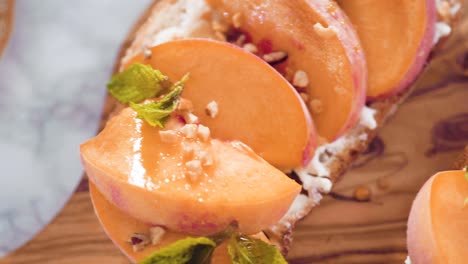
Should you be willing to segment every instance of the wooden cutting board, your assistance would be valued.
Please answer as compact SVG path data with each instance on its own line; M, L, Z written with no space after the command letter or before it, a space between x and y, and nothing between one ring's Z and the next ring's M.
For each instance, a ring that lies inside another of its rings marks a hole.
M1 56L4 49L5 48L11 33L13 19L14 9L14 0L0 0L0 56Z
M300 264L311 263L402 263L407 255L405 233L408 213L413 199L425 180L435 172L449 168L468 141L468 106L466 102L468 95L468 20L463 20L454 37L447 43L441 56L435 58L423 77L416 84L416 89L412 96L400 108L354 167L313 212L296 227L293 246L289 256L290 263ZM76 191L59 215L39 234L20 249L0 261L0 263L16 264L25 263L86 263L91 264L114 263L130 263L113 245L104 233L94 215L92 204L89 198L87 179L85 175ZM370 191L370 200L365 202L356 200L353 195L356 188ZM108 99L104 108L103 120L106 120L114 105L113 99Z

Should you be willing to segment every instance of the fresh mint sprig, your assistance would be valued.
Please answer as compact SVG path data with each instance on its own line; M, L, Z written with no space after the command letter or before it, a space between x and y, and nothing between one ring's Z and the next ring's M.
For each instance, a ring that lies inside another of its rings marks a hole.
M217 244L212 240L208 238L204 237L200 237L196 238L189 237L184 239L176 241L174 243L155 252L140 262L140 264L182 264L186 263L201 264L210 264L211 256Z
M137 63L133 64L123 71L113 76L109 83L107 84L107 88L110 94L123 104L127 104L131 102L136 103L140 103L147 99L156 97L162 91L164 87L163 85L168 81L168 77L164 75L159 71L152 68L151 66Z
M183 92L184 86L189 77L186 74L182 79L182 80L173 85L170 89L168 93L161 98L159 100L143 104L137 104L130 101L130 107L138 113L138 117L146 121L150 125L154 127L158 126L162 128L172 112L175 111L179 103L181 93Z
M127 104L138 113L138 117L144 120L150 125L154 127L158 126L162 128L172 112L176 110L181 94L188 79L188 74L183 77L180 81L173 84L169 81L169 78L159 71L152 68L151 66L137 63L130 66L122 72L117 74L112 77L111 81L107 84L107 88L110 94L123 104ZM141 103L145 100L155 98L165 91L169 91L158 100L146 103Z
M235 221L223 231L208 237L204 237L194 238L190 237L177 241L170 245L155 252L139 263L142 264L209 264L215 248L223 243L227 240L228 246L228 252L233 264L288 264L277 248L259 239L240 234L238 231L238 225Z
M269 244L259 239L254 238L239 234L230 238L228 246L228 252L231 258L233 264L287 264L287 262L282 255L275 246Z

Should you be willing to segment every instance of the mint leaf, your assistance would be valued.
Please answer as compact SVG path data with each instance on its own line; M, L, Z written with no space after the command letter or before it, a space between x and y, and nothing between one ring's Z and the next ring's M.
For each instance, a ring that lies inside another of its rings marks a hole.
M137 104L130 101L130 107L137 112L139 118L144 120L153 127L158 126L162 128L172 112L175 111L179 102L180 96L183 91L185 83L188 79L188 75L185 75L182 80L176 83L171 87L169 92L160 99L156 101L144 104Z
M159 107L157 103L153 102L145 104L137 104L130 102L130 106L133 110L137 112L139 118L144 120L150 125L154 127L159 126L157 127L163 128L165 123L170 115L176 108L168 108L164 109Z
M139 103L147 99L157 96L163 89L164 84L168 81L168 78L159 71L154 69L150 66L136 63L131 65L124 71L113 76L111 80L107 85L107 88L111 95L123 104L127 104L131 102L135 103Z
M210 262L211 256L216 246L216 243L210 239L205 237L201 237L197 238L188 237L188 238L177 241L170 245L159 250L146 258L139 263L142 264L183 264L187 263L194 264L209 264Z
M465 170L464 168L465 172L465 178L467 181L468 183L468 166L465 166Z
M261 240L241 235L239 235L231 238L228 245L228 251L232 261L235 264L288 264L284 258L280 252L274 246L267 243Z
M238 222L236 221L232 221L229 226L224 230L215 234L209 236L209 238L213 240L218 246L226 240L232 237L236 234L237 234L238 228Z

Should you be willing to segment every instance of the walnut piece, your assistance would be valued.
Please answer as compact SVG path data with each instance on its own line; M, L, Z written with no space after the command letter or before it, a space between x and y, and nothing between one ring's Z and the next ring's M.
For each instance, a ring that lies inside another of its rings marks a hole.
M207 127L203 125L198 125L197 133L198 137L204 141L207 141L210 137L210 129Z
M184 98L180 98L179 103L177 107L177 110L182 111L187 111L192 112L193 110L193 103L189 100Z
M186 138L191 139L195 139L197 135L197 125L195 124L187 124L180 128L179 129L179 130Z
M288 56L286 52L282 51L276 51L274 52L273 52L263 55L263 59L268 63L273 64L281 62L285 60Z
M186 173L186 174L191 182L197 182L203 171L202 168L200 160L192 160L185 163Z
M215 118L218 114L219 110L218 105L216 101L210 101L212 102L208 103L205 110L206 110L206 114L212 118Z
M184 115L184 119L187 124L195 124L199 122L199 118L195 115L189 112L186 112Z
M248 43L244 45L243 46L242 48L246 51L252 53L257 53L258 51L258 50L257 46L252 43Z
M150 237L151 243L152 245L156 245L159 244L166 231L161 227L157 227L159 226L155 227L151 227L149 231L150 231Z
M176 131L172 130L160 130L159 133L160 138L162 142L167 143L176 143L178 140L178 136Z
M322 112L323 110L323 105L322 101L321 101L317 99L314 99L309 102L309 104L311 109L313 113L318 114Z
M309 80L308 76L306 72L301 70L297 70L294 75L292 84L297 87L304 88L308 86L309 84Z

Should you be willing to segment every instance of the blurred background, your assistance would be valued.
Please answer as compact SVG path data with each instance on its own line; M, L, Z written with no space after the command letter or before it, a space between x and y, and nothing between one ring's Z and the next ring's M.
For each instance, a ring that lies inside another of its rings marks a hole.
M0 0L0 42L5 42L9 27L13 24L13 29L0 61L0 256L20 246L43 228L57 213L75 189L82 175L78 149L79 144L95 134L100 116L106 84L120 45L133 24L141 13L150 2L149 0L121 1L99 0L64 1L60 0L17 0L13 11L13 0ZM13 21L9 21L9 12L14 12Z

